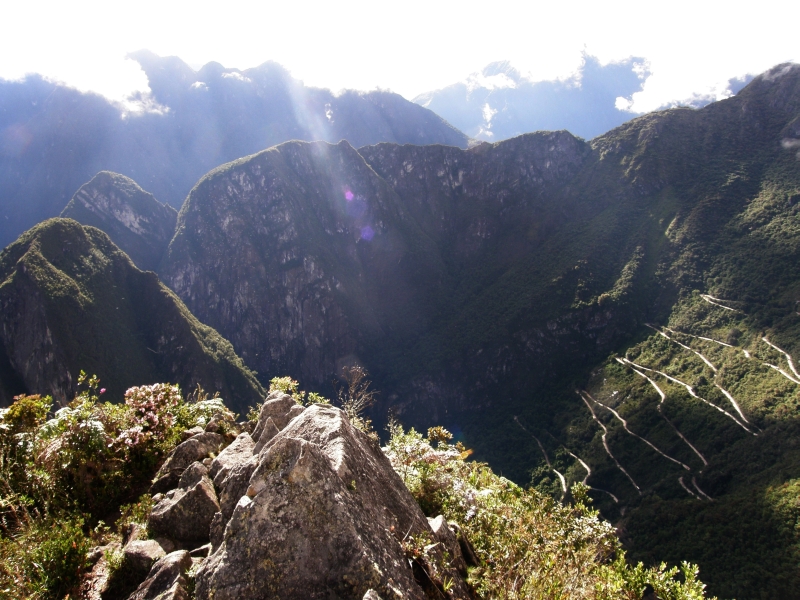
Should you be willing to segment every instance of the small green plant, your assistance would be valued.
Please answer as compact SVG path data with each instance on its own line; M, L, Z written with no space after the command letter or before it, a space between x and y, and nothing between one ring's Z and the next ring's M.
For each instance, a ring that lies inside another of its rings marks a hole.
M329 400L320 394L315 392L306 392L299 389L299 382L287 376L283 377L275 377L270 382L269 392L279 391L289 395L299 404L303 406L308 406L314 404L330 404ZM254 420L257 420L257 413Z
M60 515L45 519L31 521L10 537L0 537L0 599L34 598L44 600L60 600L74 587L86 566L86 557L90 542L83 530L84 522L80 517Z
M343 372L344 384L336 384L338 399L342 409L353 426L365 433L377 442L378 437L373 428L371 420L364 416L364 412L376 402L378 392L370 388L371 382L368 378L368 373L363 367L356 366L352 367L344 367Z

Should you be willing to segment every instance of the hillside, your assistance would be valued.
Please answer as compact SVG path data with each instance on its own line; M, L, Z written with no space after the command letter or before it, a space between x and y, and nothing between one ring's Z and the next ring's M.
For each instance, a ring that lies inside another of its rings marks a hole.
M798 514L790 495L800 474L788 450L796 441L797 385L787 358L761 339L800 359L796 325L798 235L796 207L800 186L800 166L794 149L800 136L800 66L784 64L758 77L733 98L699 109L674 109L640 117L587 143L564 132L534 134L469 149L382 144L354 150L350 144L288 143L215 169L197 184L179 214L177 232L160 273L193 312L229 338L245 362L264 379L287 371L308 386L324 387L345 364L366 364L384 395L376 417L390 407L405 423L446 425L506 476L561 496L563 483L586 479L604 512L621 523L633 552L652 560L664 555L697 559L713 593L757 598L761 590L786 598L799 576L790 559L798 544L792 525ZM728 544L726 530L712 524L737 513L736 507L753 506L740 532L773 532L774 551L756 543Z
M82 370L100 375L108 399L119 401L132 385L168 381L179 384L188 392L199 386L219 391L236 410L243 410L262 399L263 389L238 358L230 344L215 331L197 321L176 296L160 283L155 273L139 271L102 231L67 219L52 219L33 228L0 253L0 350L0 403L8 405L14 395L25 393L48 394L62 405L76 395L78 374Z
M83 93L33 75L19 81L0 80L0 206L5 218L0 221L0 248L38 222L58 215L78 188L100 171L112 171L132 178L161 201L178 208L193 185L206 172L219 165L290 139L335 141L347 138L355 146L382 142L426 144L437 143L466 147L469 139L432 112L389 92L332 91L306 87L275 62L242 71L211 63L196 71L176 57L160 57L144 50L133 54L147 75L152 93L132 99L123 107L95 94Z
M136 266L142 270L156 270L175 231L177 212L172 207L160 203L150 194L141 189L133 180L119 174L103 171L96 175L79 189L61 213L60 217L73 219L84 225L96 227L106 233L119 248L129 256Z

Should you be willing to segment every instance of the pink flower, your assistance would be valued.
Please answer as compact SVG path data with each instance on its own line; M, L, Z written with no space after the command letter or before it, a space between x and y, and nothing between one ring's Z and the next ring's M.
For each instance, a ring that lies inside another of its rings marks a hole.
M106 388L101 388L99 392L101 395L105 393L106 392Z

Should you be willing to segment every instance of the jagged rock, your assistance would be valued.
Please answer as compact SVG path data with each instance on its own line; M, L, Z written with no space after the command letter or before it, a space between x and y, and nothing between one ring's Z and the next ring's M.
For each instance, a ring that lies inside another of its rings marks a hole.
M162 501L153 508L148 520L148 528L154 534L160 534L183 543L202 543L208 541L210 528L213 517L220 509L218 499L212 482L201 470L205 469L200 463L196 463L186 470L187 482L197 480L188 488L180 488L167 495Z
M181 443L174 449L158 472L150 489L151 493L165 492L177 486L183 472L190 464L202 460L211 454L218 452L225 442L224 436L211 432L203 432Z
M364 595L362 599L363 600L382 600L375 590L369 589Z
M189 552L181 550L169 554L159 559L152 567L146 580L141 583L134 593L129 596L128 600L189 600L188 583L185 573L192 567L192 559Z
M230 470L233 466L247 460L252 456L254 444L252 437L247 433L240 433L233 442L220 452L220 454L212 460L209 470L209 476L214 482L215 486L219 489Z
M194 462L185 469L179 481L178 488L185 489L189 489L201 480L203 476L208 476L209 472L207 467L202 462Z
M283 429L289 422L287 416L292 407L297 406L296 401L290 396L281 392L272 392L267 397L260 410L257 424L252 436L255 441L259 440L268 419L272 418L273 422L279 430Z
M252 456L246 461L236 465L231 469L228 475L222 482L219 495L221 511L225 524L230 517L236 505L239 500L245 493L248 487L250 478L258 465L258 457Z
M260 436L252 451L254 454L258 454L264 446L280 432L280 431L273 421L272 417L268 417L263 428L262 428Z
M424 515L378 446L349 423L341 410L331 406L317 405L308 408L265 446L259 455L233 468L227 479L230 488L224 492L233 496L232 474L239 473L236 490L241 490L241 477L254 465L244 495L240 495L220 541L197 574L197 598L221 600L253 597L305 598L362 598L371 590L386 598L426 598L422 588L416 583L401 543L404 535L432 534ZM453 570L453 597L468 597L468 591ZM443 558L439 549L433 549L435 561ZM222 517L215 516L216 538Z
M210 528L209 535L212 553L220 546L224 538L224 532L227 521L225 520L222 512L219 512L214 515Z
M199 426L195 426L182 432L181 435L181 442L185 441L199 434L204 432L203 428Z
M140 582L147 576L155 562L166 555L165 549L155 540L150 539L148 540L134 540L127 544L123 549L125 567L132 579Z
M434 535L434 540L440 544L449 556L449 564L465 577L467 573L467 566L461 551L457 536L449 526L443 515L440 515L435 518L429 518L428 522Z

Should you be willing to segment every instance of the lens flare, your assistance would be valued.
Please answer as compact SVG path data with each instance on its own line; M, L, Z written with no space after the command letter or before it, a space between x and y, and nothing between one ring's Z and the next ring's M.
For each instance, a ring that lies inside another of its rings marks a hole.
M354 195L351 190L347 189L346 188L345 195L345 199L349 202L353 200L354 199Z
M375 234L374 230L369 226L364 226L366 227L361 228L361 238L367 241L371 241Z

